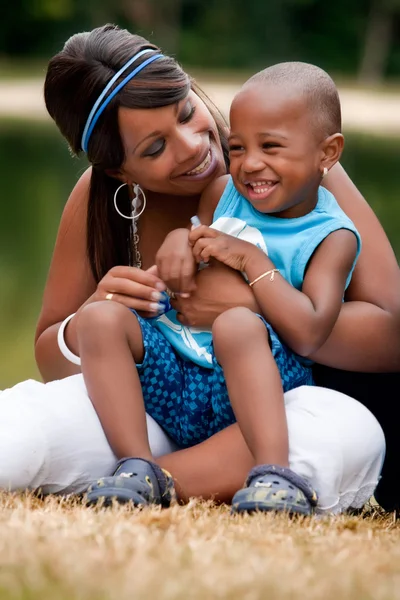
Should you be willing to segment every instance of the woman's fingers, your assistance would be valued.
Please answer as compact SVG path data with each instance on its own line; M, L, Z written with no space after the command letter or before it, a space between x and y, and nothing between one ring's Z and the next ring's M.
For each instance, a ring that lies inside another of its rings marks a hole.
M98 286L99 298L97 299L109 299L105 297L110 293L118 294L135 298L152 301L159 301L162 297L162 292L153 287L129 280L120 278L113 278L103 282L102 284Z
M120 266L112 268L98 285L96 296L96 300L112 300L139 311L151 312L153 314L158 312L162 309L160 302L162 299L162 292L166 287L164 283L155 275L155 272L143 271L137 268Z
M142 284L159 290L164 291L166 287L162 280L157 276L156 265L147 270L142 270L135 267L121 266L113 267L102 280L103 281L108 278L123 279L129 280L133 282Z
M164 306L156 301L148 301L121 294L116 293L112 293L112 298L109 298L110 300L118 302L131 309L144 313L149 313L153 316L157 314L163 310Z

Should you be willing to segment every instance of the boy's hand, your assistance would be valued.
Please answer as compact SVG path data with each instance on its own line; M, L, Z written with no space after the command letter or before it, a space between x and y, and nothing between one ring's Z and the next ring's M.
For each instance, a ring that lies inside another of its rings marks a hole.
M192 252L188 239L189 233L189 229L177 229L168 234L156 255L156 263L159 277L164 281L167 286L172 292L180 294L184 297L189 295L196 288L194 278L197 271L197 264Z
M254 245L250 243L206 226L202 225L191 230L189 234L189 241L193 248L193 254L198 264L202 261L208 263L211 257L234 269L240 271L245 271L247 262L256 254L263 252Z

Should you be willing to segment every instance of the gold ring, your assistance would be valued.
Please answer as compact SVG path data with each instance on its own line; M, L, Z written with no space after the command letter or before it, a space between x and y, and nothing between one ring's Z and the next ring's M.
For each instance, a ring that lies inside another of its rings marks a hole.
M167 288L166 292L169 297L170 298L172 299L176 299L176 294L172 291L168 289Z
M108 293L105 298L107 300L112 300L114 294L112 293Z

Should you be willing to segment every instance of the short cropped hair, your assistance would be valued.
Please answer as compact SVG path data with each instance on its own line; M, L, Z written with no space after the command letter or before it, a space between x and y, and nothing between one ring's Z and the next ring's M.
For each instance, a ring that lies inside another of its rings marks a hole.
M243 86L245 88L249 85L263 83L275 85L292 90L304 96L312 114L312 119L318 133L325 137L341 132L341 109L339 95L335 84L331 77L322 69L314 65L301 62L283 62L269 67L252 76Z

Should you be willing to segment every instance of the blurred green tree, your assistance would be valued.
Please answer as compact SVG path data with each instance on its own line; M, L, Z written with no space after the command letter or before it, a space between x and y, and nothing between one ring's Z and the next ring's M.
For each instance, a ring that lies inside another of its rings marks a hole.
M400 0L371 0L368 18L359 74L359 78L362 82L371 83L376 83L381 82L385 75L388 64L390 53L394 40L396 23L394 18L400 14Z
M358 73L362 80L377 81L387 74L400 74L400 0L337 0L329 3L324 0L251 0L205 0L82 0L13 0L11 9L3 12L0 22L0 57L48 57L61 48L65 40L75 32L89 29L108 22L115 22L153 40L167 52L176 56L184 63L208 68L257 69L278 61L298 59L316 63L331 72Z

